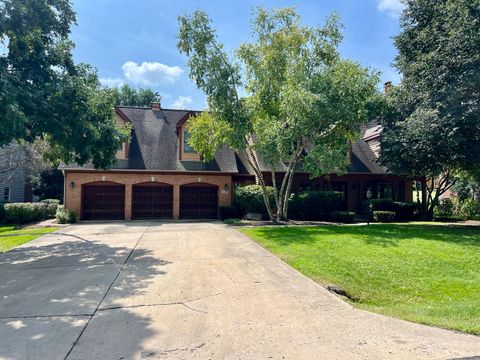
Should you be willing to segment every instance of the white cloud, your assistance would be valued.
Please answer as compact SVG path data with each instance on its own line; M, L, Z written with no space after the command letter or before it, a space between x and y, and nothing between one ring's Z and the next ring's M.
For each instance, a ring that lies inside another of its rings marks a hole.
M180 95L172 104L171 107L175 109L186 109L188 105L192 103L193 101L191 97L189 96L184 96Z
M402 0L378 0L378 10L386 12L392 16L397 17L400 15L403 10L405 6Z
M125 84L125 82L123 79L117 78L100 78L100 80L101 84L107 87L119 87Z
M123 64L122 69L126 78L130 81L134 83L146 86L153 86L166 83L169 84L176 82L184 71L178 66L170 66L157 62L144 62L140 65L135 62L129 61Z

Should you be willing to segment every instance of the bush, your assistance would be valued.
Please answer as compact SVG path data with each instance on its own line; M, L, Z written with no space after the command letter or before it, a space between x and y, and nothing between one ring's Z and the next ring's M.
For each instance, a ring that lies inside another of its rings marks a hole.
M354 220L356 214L355 212L343 211L335 211L331 213L331 220L335 222L348 223L352 223Z
M239 186L234 189L232 206L236 208L240 217L247 213L247 212L260 213L264 215L268 215L267 213L265 204L263 198L263 194L261 186L257 185L248 185L246 186ZM267 187L270 199L270 203L273 207L275 203L274 196L273 187Z
M450 218L454 215L454 205L452 200L448 198L444 199L441 199L434 209L434 217L437 218L443 219Z
M4 205L5 213L5 219L9 222L16 224L23 224L40 220L54 218L58 207L58 201L57 200L53 201L49 201L36 203L9 203Z
M219 216L220 220L223 220L231 218L239 218L243 216L243 214L240 214L237 208L233 206L220 206L219 209Z
M57 211L56 214L56 218L60 224L67 224L76 223L78 220L78 216L74 210L70 209L65 210L63 206L59 206Z
M0 222L3 222L5 219L5 207L4 209L5 203L1 202L0 203Z
M371 199L370 201L371 207L371 211L394 211L394 203L392 199Z
M466 199L460 206L460 213L465 219L466 220L473 218L480 215L480 201L479 201L472 199Z
M292 195L289 201L289 207L288 214L289 218L300 220L329 220L332 212L344 210L344 195L342 192L328 191L306 191L298 193Z
M373 216L375 221L384 223L391 222L394 220L396 214L392 211L373 211Z
M407 202L393 202L391 211L394 211L396 214L396 220L401 221L409 221L414 220L414 215L416 207L417 206L413 203Z

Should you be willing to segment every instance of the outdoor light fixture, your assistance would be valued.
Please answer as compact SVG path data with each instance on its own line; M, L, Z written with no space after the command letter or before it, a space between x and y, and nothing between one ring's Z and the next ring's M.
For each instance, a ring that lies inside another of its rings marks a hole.
M225 184L224 187L224 191L228 191L229 189L229 188L228 184Z
M73 189L74 189L75 185L75 183L76 182L72 181L70 183L70 188Z

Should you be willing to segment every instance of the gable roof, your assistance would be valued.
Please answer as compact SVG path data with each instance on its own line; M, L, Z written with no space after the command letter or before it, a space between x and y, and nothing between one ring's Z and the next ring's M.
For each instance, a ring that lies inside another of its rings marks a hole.
M111 169L147 170L160 171L194 171L203 172L208 171L231 173L238 173L234 151L225 147L217 150L214 160L208 162L196 161L184 161L179 159L179 144L177 130L177 124L190 114L200 113L195 111L168 109L157 110L150 108L142 107L118 106L115 111L121 118L131 123L132 129L130 144L128 150L128 158L123 160L118 159ZM62 168L69 169L75 168L82 169L94 169L91 165L81 166L68 166Z
M255 174L248 162L245 152L236 153L227 147L223 147L217 150L214 160L208 162L198 161L187 161L179 159L179 143L178 130L189 117L200 113L200 111L168 109L153 109L149 107L117 106L115 111L122 119L131 123L132 130L127 159L118 159L111 169L116 170L141 170L187 172L219 172L251 175ZM380 135L381 129L378 124L372 122L361 127L361 139L352 145L352 161L347 170L350 173L367 173L384 174L388 172L386 168L379 165L376 158L367 141ZM90 163L84 166L72 165L61 165L60 169L82 169L91 170L95 169ZM259 156L259 164L263 172L271 171ZM281 172L286 170L287 166L281 162L277 171ZM298 164L296 172L303 172L302 165Z

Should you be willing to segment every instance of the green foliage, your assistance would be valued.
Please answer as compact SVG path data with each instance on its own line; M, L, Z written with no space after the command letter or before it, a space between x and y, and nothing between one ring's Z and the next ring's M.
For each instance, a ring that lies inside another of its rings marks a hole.
M434 209L434 214L435 218L443 219L447 219L452 217L454 214L454 206L453 201L449 198L444 198L446 199L441 199Z
M58 205L58 201L56 199L55 201L51 201L35 203L11 203L5 204L5 219L9 222L16 224L23 224L36 221L45 219L54 218L57 210Z
M347 163L346 153L349 141L356 138L359 126L368 120L368 104L376 94L378 74L351 61L341 58L337 50L342 37L337 16L330 16L323 26L302 26L300 17L293 8L285 8L268 10L258 7L251 23L252 42L241 45L235 52L238 63L231 60L219 42L208 15L201 11L196 11L192 15L179 17L180 26L178 48L189 57L190 76L200 89L206 92L209 112L191 120L191 137L189 142L208 162L219 147L227 145L237 151L246 152L249 164L254 170L261 184L265 184L259 158L275 173L283 162L287 168L280 187L274 182L274 199L276 215L263 194L267 212L271 218L281 219L286 216L293 172L296 163L301 162L306 170L314 176L345 171ZM245 96L239 96L241 87Z
M466 199L460 206L460 213L466 220L474 218L480 216L480 201L472 199Z
M304 220L328 220L332 212L340 211L345 207L344 200L344 195L342 192L328 191L304 191L292 195L289 201L289 217L293 219Z
M234 218L238 218L243 216L243 212L241 214L235 206L220 206L219 209L219 216L220 220L222 220Z
M70 224L78 222L78 217L77 213L73 210L71 209L67 209L65 210L63 206L59 206L56 212L55 216L59 223L62 224Z
M477 37L480 32L480 0L405 0L406 8L401 18L401 32L395 39L398 55L395 62L397 68L402 75L402 83L390 91L385 103L386 107L382 118L384 127L381 142L382 149L381 162L394 172L429 177L433 183L428 189L428 210L430 214L440 195L452 185L451 181L437 181L440 175L452 176L459 171L477 172L480 164L480 105L478 101L480 94L480 42Z
M266 214L266 210L265 205L263 199L263 195L262 188L258 185L247 185L245 186L241 186L235 187L233 194L233 199L232 204L238 211L241 217L248 212ZM270 198L270 201L273 202L273 188L269 187L267 190Z
M4 209L5 204L4 202L0 202L0 223L2 223L5 219L5 207Z
M373 217L375 221L384 223L391 222L394 220L396 214L392 211L381 211L377 210L379 211L373 211Z
M369 201L371 208L372 211L378 211L376 210L383 211L389 211L393 210L393 200L391 199L371 199Z
M116 87L111 89L111 91L115 99L115 105L136 106L143 107L147 107L151 106L151 103L161 103L161 96L156 92L150 89L142 88L137 89L133 88L127 84L125 84L120 87Z
M72 56L73 43L69 40L70 26L77 20L69 0L22 0L18 1L4 0L0 6L0 41L5 49L0 56L0 145L6 145L14 140L32 142L39 138L48 141L51 148L47 159L83 165L90 160L96 168L107 168L113 163L116 151L128 135L127 129L116 129L113 114L114 99L111 93L101 87L96 71L88 65L74 63Z
M409 221L414 220L415 212L417 208L417 207L414 203L410 202L398 202L394 201L392 205L393 205L391 210L395 212L396 216L395 220L400 221Z
M61 200L63 199L64 183L64 177L61 171L55 168L51 168L42 170L38 176L32 176L31 179L33 194L39 197L41 200L46 199L56 199Z
M356 213L355 212L345 211L335 211L331 213L331 220L335 222L346 223L351 223L353 222L356 215Z

